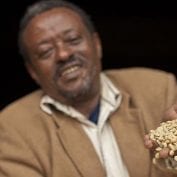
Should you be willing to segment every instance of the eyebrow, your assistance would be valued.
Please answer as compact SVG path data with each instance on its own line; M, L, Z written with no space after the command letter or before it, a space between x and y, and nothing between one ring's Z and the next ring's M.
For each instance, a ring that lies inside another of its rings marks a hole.
M72 29L68 29L63 32L64 36L65 35L71 32L74 32L76 30Z
M38 44L36 45L40 45L48 43L48 41L51 39L49 38L45 38L47 39L43 39L36 43ZM76 30L70 28L62 32L63 35L67 35L67 34L75 31Z
M38 42L37 41L37 45L40 45L48 43L49 39L44 39Z

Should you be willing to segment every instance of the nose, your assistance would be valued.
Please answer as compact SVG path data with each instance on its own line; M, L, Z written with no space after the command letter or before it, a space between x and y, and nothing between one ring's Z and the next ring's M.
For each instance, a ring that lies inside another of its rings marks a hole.
M63 44L59 44L57 48L57 54L56 58L61 61L67 60L70 56L71 54L71 50L70 50L68 46L67 48L67 46Z

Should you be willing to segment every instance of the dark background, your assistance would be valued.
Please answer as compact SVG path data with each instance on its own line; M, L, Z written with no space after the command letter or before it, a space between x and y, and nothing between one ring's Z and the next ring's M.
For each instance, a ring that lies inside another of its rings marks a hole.
M74 0L72 1L84 9L90 14L95 25L101 37L103 45L103 51L104 55L103 60L103 69L116 68L120 68L136 66L142 66L160 69L174 73L177 77L177 61L177 6L175 2L167 1L133 1L116 1L111 0L102 2L103 1L95 0ZM0 29L0 43L1 51L0 55L1 65L0 73L1 77L0 92L0 109L16 99L28 93L37 88L35 84L28 75L23 65L22 59L18 52L17 43L17 38L19 21L28 5L36 1L32 0L14 0L7 2L1 2L0 19L1 24Z

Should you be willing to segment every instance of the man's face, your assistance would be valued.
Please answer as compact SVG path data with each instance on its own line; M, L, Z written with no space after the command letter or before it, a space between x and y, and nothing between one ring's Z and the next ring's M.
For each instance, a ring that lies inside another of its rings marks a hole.
M30 60L27 64L27 68L32 77L42 88L47 94L56 99L64 103L70 103L70 101L80 97L87 97L92 96L98 91L99 85L99 73L101 69L100 59L101 57L101 48L100 43L98 37L96 33L92 34L88 31L83 22L78 14L71 10L64 8L56 8L40 14L32 19L27 26L23 34L23 39L26 50Z

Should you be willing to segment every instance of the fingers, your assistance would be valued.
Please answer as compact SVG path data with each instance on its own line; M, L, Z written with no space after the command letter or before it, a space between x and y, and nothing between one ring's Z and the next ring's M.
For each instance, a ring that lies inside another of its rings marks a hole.
M144 144L147 149L152 149L153 147L153 143L151 139L150 141L149 135L145 135L144 138Z
M167 148L165 148L160 151L159 152L159 158L167 158L169 155L169 151L171 151Z
M169 152L170 152L169 148L163 148L163 149L161 148L159 149L156 143L151 140L150 139L150 138L148 134L144 136L144 144L146 148L152 151L153 151L155 158L159 158L157 159L162 158L167 158L169 156Z
M176 160L177 158L176 153L177 155L177 119L169 121L168 121L161 123L159 127L156 127L158 128L154 130L150 130L149 134L145 135L144 140L145 147L151 150L154 154L154 159L153 157L154 162L158 159L162 158L166 159L166 158L168 159L169 157ZM173 118L175 117L171 115L174 115L177 116L177 113L175 109L177 109L177 106L176 106L172 108L169 115L171 116L168 117L173 117Z
M144 144L146 148L150 150L154 153L154 157L153 160L155 161L162 158L165 159L169 157L173 159L174 158L176 158L177 159L177 125L177 104L175 104L167 110L164 115L164 121L166 122L161 123L159 127L158 126L156 130L150 130L149 134L145 135L144 138Z

